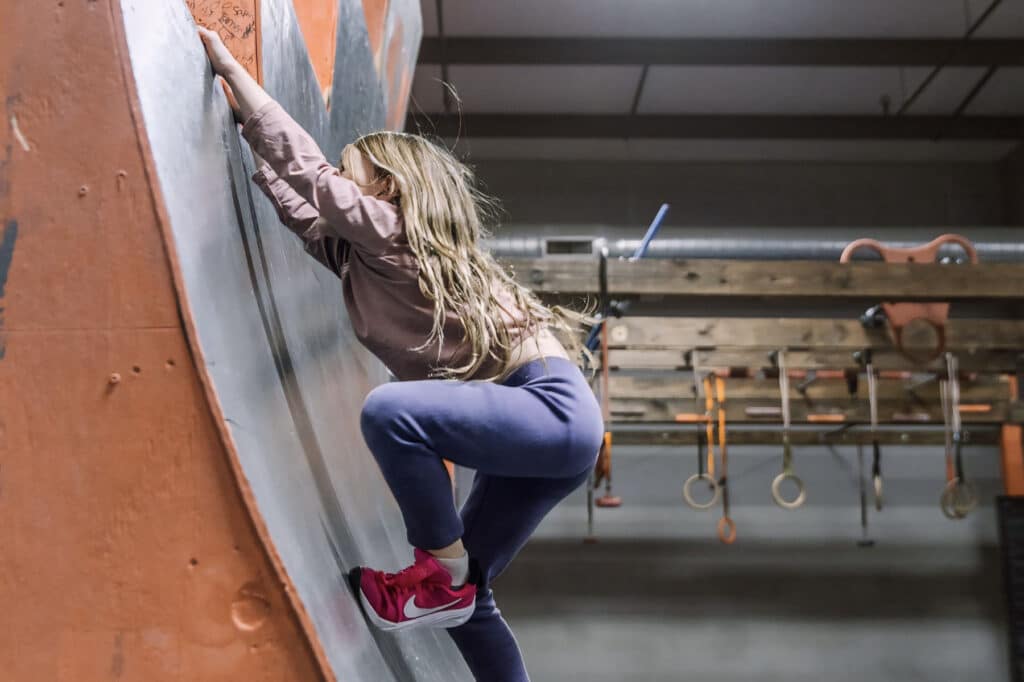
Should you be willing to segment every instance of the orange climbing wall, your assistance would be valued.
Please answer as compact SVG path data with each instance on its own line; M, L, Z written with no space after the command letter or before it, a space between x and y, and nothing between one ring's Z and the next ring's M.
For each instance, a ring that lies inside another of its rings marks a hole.
M362 0L371 51L375 56L380 55L386 29L386 22L389 4L388 0ZM380 62L375 60L379 73L380 69Z
M159 214L137 130L117 0L1 3L0 86L8 102L0 128L0 296L5 351L0 366L0 679L21 682L89 682L101 680L309 681L322 679L316 660L249 517L198 378L183 331Z
M410 58L408 54L408 47L405 42L404 27L400 17L396 16L393 20L392 32L388 43L386 68L381 77L388 96L388 106L386 124L389 129L400 130L404 127L406 110L410 92L415 55Z
M260 42L259 7L258 0L184 0L195 19L196 23L216 31L236 58L258 82L262 83ZM306 3L313 5L323 5L323 1ZM330 45L334 45L332 30Z
M403 129L416 55L407 42L402 19L402 7L393 7L389 0L362 0L369 43L377 73L387 98L388 109L385 126L390 129ZM325 102L329 102L334 76L336 33L339 7L338 0L294 0L294 8L303 33L308 53Z
M333 83L336 39L339 5L338 0L294 0L294 9L304 37L307 50L325 102L328 102Z

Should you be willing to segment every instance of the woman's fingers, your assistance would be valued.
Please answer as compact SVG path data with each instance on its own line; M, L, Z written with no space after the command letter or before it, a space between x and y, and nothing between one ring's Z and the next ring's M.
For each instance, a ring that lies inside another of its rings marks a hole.
M222 42L218 33L201 26L196 29L207 52L211 56L211 58L217 44Z
M208 47L211 45L224 44L218 33L203 26L198 26L197 29L200 36L203 41Z
M222 75L230 68L237 64L235 59L217 33L204 27L198 27L197 30L211 63L213 69L217 74Z
M229 69L239 65L216 32L199 25L197 32L203 44L215 74L220 76L221 85L229 105L237 122L242 122L241 110L232 88L225 77Z

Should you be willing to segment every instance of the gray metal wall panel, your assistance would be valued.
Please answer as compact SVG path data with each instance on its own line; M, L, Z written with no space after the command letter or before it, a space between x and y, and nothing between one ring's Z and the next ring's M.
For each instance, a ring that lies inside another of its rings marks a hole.
M346 142L381 127L385 118L384 94L378 85L368 36L364 26L362 3L356 0L341 0L339 8L338 45L335 55L335 76L330 97L331 103L329 115L331 128ZM336 150L330 150L336 157L344 146L339 144Z
M358 345L344 312L340 281L303 253L298 241L279 225L270 205L249 182L253 162L232 121L223 96L211 79L209 65L182 0L122 0L131 60L148 135L203 356L238 450L241 465L276 549L310 616L339 680L453 680L469 675L445 632L427 631L390 636L369 630L341 574L358 563L397 568L411 559L400 514L359 434L359 411L366 392L387 378L383 366ZM384 116L383 98L376 83L359 1L342 0L334 103L346 102L327 114L290 0L262 0L264 81L268 90L318 141L332 159L355 133L380 127Z

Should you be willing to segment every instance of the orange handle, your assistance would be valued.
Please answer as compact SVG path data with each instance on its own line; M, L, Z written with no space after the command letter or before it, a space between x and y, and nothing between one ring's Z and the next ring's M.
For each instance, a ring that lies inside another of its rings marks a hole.
M867 248L875 251L881 256L885 262L934 262L939 249L943 244L952 243L960 245L972 263L977 263L978 259L976 251L972 243L965 236L949 233L940 236L922 246L907 248L888 247L874 239L867 238L855 240L846 246L840 257L840 262L844 263L849 261L855 251L862 248Z
M841 423L846 421L845 415L832 413L825 413L821 414L807 414L807 422L812 423Z

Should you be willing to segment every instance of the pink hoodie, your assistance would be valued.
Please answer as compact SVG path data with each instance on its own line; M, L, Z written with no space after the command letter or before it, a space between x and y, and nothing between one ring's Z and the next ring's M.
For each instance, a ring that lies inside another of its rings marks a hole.
M427 379L430 368L462 365L469 360L470 346L461 344L466 332L455 314L450 311L444 323L444 345L439 349L437 343L419 353L409 349L424 344L433 325L434 304L419 291L417 261L407 242L401 213L393 204L362 194L357 186L328 163L315 141L276 102L271 101L252 114L245 122L241 134L266 162L252 178L274 205L280 220L304 241L306 251L342 279L345 304L357 338L401 380ZM512 328L514 342L525 338L521 312L514 317L504 316ZM482 366L477 377L493 376L498 363L491 359ZM498 297L506 309L515 310L507 290Z

